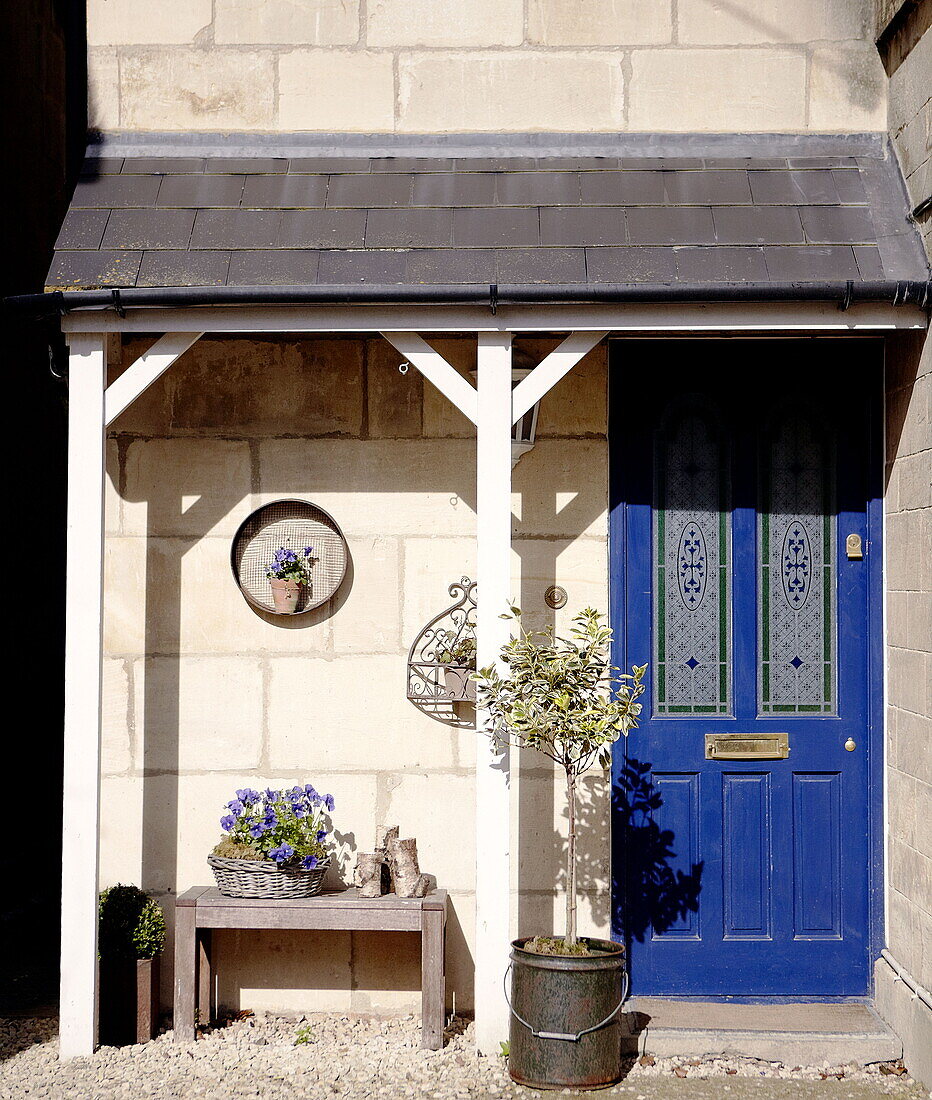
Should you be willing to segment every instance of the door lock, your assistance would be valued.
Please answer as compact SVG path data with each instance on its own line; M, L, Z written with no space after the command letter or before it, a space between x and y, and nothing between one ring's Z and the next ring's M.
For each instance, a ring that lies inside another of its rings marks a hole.
M846 555L848 560L862 560L864 555L861 536L856 533L850 533L846 539Z

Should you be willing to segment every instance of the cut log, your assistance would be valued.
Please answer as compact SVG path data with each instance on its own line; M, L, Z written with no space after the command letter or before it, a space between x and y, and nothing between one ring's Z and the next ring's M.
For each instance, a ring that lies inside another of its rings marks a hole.
M394 868L395 882L395 891L399 897L409 898L424 897L427 891L428 877L420 873L417 851L416 839L411 838L406 839L392 839L387 842L387 851Z
M382 854L384 861L383 877L385 881L385 893L395 892L395 868L391 854L388 850L389 843L398 839L400 830L398 825L392 826L378 826L376 834L376 852Z
M384 860L382 854L377 853L358 853L357 872L360 885L360 897L367 898L381 897L385 893L383 880Z

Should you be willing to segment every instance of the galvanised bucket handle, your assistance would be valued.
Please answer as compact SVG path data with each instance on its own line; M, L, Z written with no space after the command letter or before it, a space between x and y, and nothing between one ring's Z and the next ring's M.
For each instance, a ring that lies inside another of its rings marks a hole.
M533 1026L519 1015L513 1008L508 993L508 976L513 967L510 961L503 978L504 995L510 1011L514 1018L527 1028L535 1038L560 1040L574 1042L578 1042L582 1036L600 1029L609 1023L617 1014L624 1004L628 990L628 975L626 970L622 970L622 993L618 1003L608 1016L598 1023L576 1033L560 1033L535 1030Z

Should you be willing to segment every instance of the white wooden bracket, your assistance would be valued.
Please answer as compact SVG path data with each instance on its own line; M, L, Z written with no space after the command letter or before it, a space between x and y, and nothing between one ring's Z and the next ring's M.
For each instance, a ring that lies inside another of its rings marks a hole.
M543 359L515 388L512 395L512 422L516 423L587 354L608 334L603 331L577 331L567 336L556 349Z
M105 422L107 427L154 382L186 351L202 336L202 332L168 332L134 362L107 388L105 396Z
M384 331L380 334L413 365L475 425L478 420L478 398L476 389L450 364L418 334L409 332L390 332Z

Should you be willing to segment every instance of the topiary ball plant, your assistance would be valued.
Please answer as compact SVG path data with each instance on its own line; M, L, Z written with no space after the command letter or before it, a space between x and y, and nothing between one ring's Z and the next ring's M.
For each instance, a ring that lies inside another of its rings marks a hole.
M101 893L99 899L99 952L101 959L128 959L143 960L152 959L163 950L166 933L163 912L159 904L136 886L117 884Z

